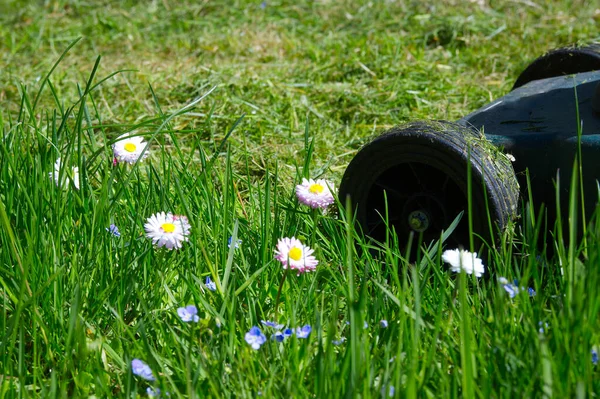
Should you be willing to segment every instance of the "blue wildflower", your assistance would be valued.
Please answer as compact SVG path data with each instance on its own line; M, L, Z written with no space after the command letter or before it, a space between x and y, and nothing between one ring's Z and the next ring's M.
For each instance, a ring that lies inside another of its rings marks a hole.
M245 334L245 340L254 350L258 350L266 341L266 337L257 326L253 326L250 331Z
M598 361L598 352L594 349L592 349L591 352L592 359L592 363L595 365L597 365Z
M341 343L345 342L346 338L344 337L342 337L338 340L333 340L332 343L337 346L343 344Z
M141 360L136 358L132 360L131 365L133 374L138 376L146 380L151 381L155 381L155 377L154 377L151 369L146 363Z
M279 330L285 326L282 324L277 324L276 322L270 321L261 320L261 323L266 326L275 328L275 329Z
M234 245L234 249L238 249L242 242L242 240L238 239L237 239ZM231 235L228 239L228 248L230 248L232 244L233 237Z
M368 324L366 320L365 322L364 320L363 329L367 329L368 328Z
M206 288L213 292L216 291L216 283L211 280L210 276L207 276L206 279L205 284Z
M161 396L161 390L158 388L147 387L146 391L148 396L149 397L153 397L160 398ZM168 392L166 392L164 396L169 397L170 397L170 393Z
M199 320L199 316L197 315L198 311L196 307L193 305L189 305L185 307L181 307L177 309L177 312L179 316L183 322L192 322L192 321L197 323Z
M283 342L286 337L284 335L281 331L278 331L271 335L271 339L276 341L277 342Z
M388 395L389 397L393 397L395 394L395 387L391 385L389 387Z
M382 328L386 328L388 327L388 323L387 320L383 319L380 322L380 327Z
M500 284L502 284L504 289L508 294L510 298L514 298L520 291L525 289L523 287L519 287L518 280L515 279L513 283L510 283L505 277L500 277L498 280ZM526 289L530 297L536 296L536 291L530 287Z
M541 320L538 324L539 330L538 328L539 333L541 333L543 334L548 327L549 326L547 322L544 322L544 324Z
M284 338L287 338L293 335L293 330L289 328L286 328L283 332Z
M112 235L116 237L120 237L121 235L119 231L117 226L115 224L111 224L106 230L107 231L112 234Z
M312 330L311 326L309 325L304 325L306 326L296 328L296 336L299 338L308 338Z

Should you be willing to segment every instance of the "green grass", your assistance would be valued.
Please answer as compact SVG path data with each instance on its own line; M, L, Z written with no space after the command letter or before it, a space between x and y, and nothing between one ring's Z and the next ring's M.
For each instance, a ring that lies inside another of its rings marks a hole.
M294 187L304 176L329 178L337 185L346 165L361 145L388 126L415 119L457 119L509 90L520 70L550 47L599 40L599 14L592 2L495 2L483 7L471 2L268 2L263 9L258 2L102 2L70 1L31 2L4 1L0 15L0 336L0 397L143 397L149 384L131 373L130 360L140 357L152 367L159 388L175 397L341 397L383 397L393 385L397 397L595 397L600 390L598 368L592 364L590 350L599 343L600 225L592 218L581 246L573 239L582 228L579 177L572 176L570 214L561 216L570 237L549 233L538 210L524 207L520 221L493 247L484 249L488 278L478 280L445 272L438 246L414 255L421 262L409 263L405 243L392 241L378 254L353 229L349 214L331 212L318 218L295 200ZM145 218L162 210L187 215L193 228L190 240L178 251L156 250L144 235ZM295 235L312 244L320 261L316 274L287 275L277 307L275 303L284 269L272 256L278 238ZM281 344L270 341L256 352L244 340L244 334L264 318L294 327L309 324L314 328L308 339L290 338ZM118 135L134 130L152 142L150 157L141 164L113 166L111 145ZM81 171L81 190L58 188L48 176L57 157ZM524 291L511 300L495 279L499 276L518 279L538 292L532 299ZM198 306L200 321L196 324L181 323L175 309L190 304ZM545 236L550 238L554 257L537 251ZM227 239L234 234L243 241L239 249L228 248ZM203 287L206 275L218 283L214 293ZM105 231L112 222L121 229L120 239ZM389 328L378 327L381 319L389 321Z

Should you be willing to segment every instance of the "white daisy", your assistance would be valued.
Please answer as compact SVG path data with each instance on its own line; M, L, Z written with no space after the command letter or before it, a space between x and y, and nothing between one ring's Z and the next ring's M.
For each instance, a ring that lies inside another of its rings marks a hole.
M76 189L80 189L79 180L79 171L78 167L74 167L70 170L63 171L63 175L64 185L60 182L60 171L62 167L61 162L61 158L58 158L54 165L54 171L49 173L49 177L54 180L56 185L64 188L68 187L71 181L72 181Z
M454 272L459 272L463 270L468 274L475 274L476 277L480 277L484 274L485 270L482 260L478 258L476 252L472 253L461 249L445 250L442 255L442 260L445 262L450 264L450 270Z
M129 136L125 134L118 137L117 141L112 146L115 158L120 162L125 162L132 164L139 160L141 161L149 155L149 151L144 151L148 144L144 142L142 137L138 136Z
M329 187L333 188L332 184L322 179L315 180L311 179L303 179L301 184L296 186L296 194L300 202L313 208L325 208L334 203L334 197Z
M147 237L152 239L154 244L159 248L165 246L168 250L182 248L182 242L187 241L191 227L186 216L174 215L170 213L160 212L151 216L144 225Z
M304 246L299 240L294 237L290 238L283 238L278 241L277 248L275 251L275 258L282 263L285 270L289 268L296 271L298 275L302 273L313 271L315 270L318 263L318 260L312 255L314 250L307 246Z

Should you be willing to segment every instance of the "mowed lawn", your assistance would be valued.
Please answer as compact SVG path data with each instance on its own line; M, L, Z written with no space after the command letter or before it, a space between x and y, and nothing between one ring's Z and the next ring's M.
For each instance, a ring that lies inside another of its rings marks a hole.
M600 230L594 216L578 221L581 198L573 194L571 213L562 217L563 226L545 226L543 211L524 207L514 226L477 250L486 267L483 277L450 271L442 259L445 243L423 243L418 253L407 254L407 243L392 240L377 247L361 235L337 201L325 211L310 208L295 192L303 178L325 179L334 194L347 165L361 147L386 129L416 119L456 120L509 91L520 72L547 49L600 41L600 6L592 1L283 1L114 1L74 0L22 1L0 0L0 398L59 397L364 397L596 397L600 389L596 352L600 343ZM311 271L283 268L299 254L280 243L285 238L299 238L294 247L311 257ZM121 139L131 134L139 138L127 143ZM327 192L325 182L312 193Z

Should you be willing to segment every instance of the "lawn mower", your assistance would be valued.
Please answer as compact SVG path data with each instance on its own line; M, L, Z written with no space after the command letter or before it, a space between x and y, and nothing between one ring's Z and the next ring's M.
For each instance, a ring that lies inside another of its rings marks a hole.
M420 236L424 243L439 239L442 231L448 228L462 211L463 216L447 243L465 247L469 246L469 210L472 222L472 230L479 242L490 240L517 218L522 205L532 196L533 209L539 210L544 203L550 230L557 214L566 215L574 163L577 154L581 152L581 177L586 217L595 211L599 191L597 179L600 174L600 43L581 47L570 47L553 50L538 58L521 73L510 92L457 121L419 121L392 128L366 144L349 163L341 181L339 193L343 205L348 198L362 233L378 242L384 242L389 228L397 234L400 245L404 245L411 234Z

